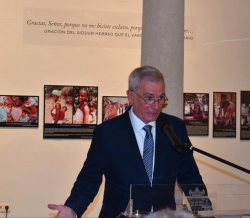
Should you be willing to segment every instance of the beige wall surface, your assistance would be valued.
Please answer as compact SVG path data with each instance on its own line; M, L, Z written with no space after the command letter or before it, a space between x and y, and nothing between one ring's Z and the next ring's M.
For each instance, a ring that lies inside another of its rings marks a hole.
M110 46L109 41L98 41L97 46L87 46L79 37L59 35L46 38L42 33L37 35L36 31L44 31L43 26L31 27L25 26L27 16L31 15L33 20L39 15L33 14L35 10L42 11L42 15L48 18L54 13L53 18L69 23L89 18L88 14L93 15L100 10L100 19L106 19L101 16L109 12L113 14L120 13L119 22L128 15L137 20L125 22L135 23L139 22L142 9L142 1L136 0L101 0L47 1L15 0L8 1L0 0L0 6L0 94L40 95L40 123L38 128L1 128L0 159L1 172L0 177L0 202L10 202L13 208L8 217L53 217L56 213L47 209L47 203L54 203L63 204L68 195L86 156L91 140L75 140L43 139L43 84L64 85L83 85L99 87L99 124L101 120L101 96L125 95L127 87L127 77L131 70L140 65L140 47L135 47L137 42L125 41L129 47L125 48L121 45L125 37L116 41L117 47ZM186 18L187 22L185 28L191 31L186 32L184 70L184 92L209 92L211 101L212 91L228 91L237 92L237 138L212 138L212 116L210 116L209 137L190 137L194 146L212 153L249 169L250 165L249 159L250 147L249 141L240 141L239 135L240 99L240 90L250 90L248 79L250 64L250 28L250 0L187 0L185 4ZM239 183L250 184L250 178L248 174L244 173L199 154L195 153L196 160L206 184L230 184ZM103 186L101 186L100 191L94 202L83 217L94 217L98 216L102 200ZM29 30L37 38L28 38ZM69 18L70 10L75 15ZM54 38L58 36L59 44ZM212 104L208 107L212 112ZM5 217L3 213L0 217Z
M90 140L77 140L43 139L43 104L44 100L43 93L44 85L55 85L98 86L99 90L98 124L101 122L101 102L102 96L125 96L127 88L127 77L132 70L140 65L140 47L141 37L132 37L132 33L140 34L141 30L132 27L141 27L142 1L138 0L108 0L102 1L98 0L50 1L38 1L18 0L4 1L0 0L0 71L1 75L0 86L0 94L5 95L38 95L40 99L40 105L39 109L40 121L38 128L0 128L1 142L0 163L2 170L0 177L0 202L11 203L12 209L7 217L54 217L56 212L48 209L46 204L51 203L63 204L68 196L75 180L83 164L90 145ZM103 187L101 187L99 194L84 216L89 217L97 217L101 206ZM84 35L85 31L90 32L106 32L113 33L113 36L90 35ZM128 26L128 30L104 28L103 24L113 26ZM64 24L91 24L96 26L91 28L72 26ZM50 20L53 23L62 23L62 26L49 25ZM67 31L75 31L75 34L67 34ZM33 25L27 24L28 20L33 21ZM130 34L130 38L126 38L124 34ZM4 213L0 213L0 217L5 217ZM77 35L77 31L84 32ZM102 28L97 28L98 23Z
M190 136L193 146L204 150L250 170L249 153L250 155L250 142L246 141L240 140L240 90L250 90L248 77L250 69L250 64L249 60L250 54L250 1L246 0L222 0L218 1L214 0L205 1L193 0L187 0L185 3L185 29L184 33L185 37L184 68L184 92L201 93L209 93L210 103L209 108L210 112L209 123L209 137ZM236 92L237 103L236 108L236 138L213 138L213 92ZM195 156L204 179L207 184L233 184L239 183L250 184L250 175L245 173L195 152Z

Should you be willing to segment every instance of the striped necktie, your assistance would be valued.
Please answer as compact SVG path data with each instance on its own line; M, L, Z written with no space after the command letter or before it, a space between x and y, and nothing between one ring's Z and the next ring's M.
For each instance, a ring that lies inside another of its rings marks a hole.
M150 125L145 125L143 128L143 129L146 133L144 141L143 158L144 165L149 179L150 183L152 182L152 174L153 162L154 146L153 137L151 131L152 126Z

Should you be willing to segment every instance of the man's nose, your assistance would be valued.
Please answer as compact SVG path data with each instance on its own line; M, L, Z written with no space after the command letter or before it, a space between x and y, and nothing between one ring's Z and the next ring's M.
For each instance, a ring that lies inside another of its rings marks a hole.
M157 110L163 106L159 103L158 99L157 101L156 99L153 104L151 106L152 108Z

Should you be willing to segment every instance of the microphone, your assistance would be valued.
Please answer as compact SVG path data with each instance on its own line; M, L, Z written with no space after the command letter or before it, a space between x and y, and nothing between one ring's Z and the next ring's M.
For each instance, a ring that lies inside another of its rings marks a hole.
M179 153L181 153L183 149L184 146L183 145L179 138L177 137L172 127L170 122L166 119L161 122L161 127L162 129L168 137L172 145L173 149Z

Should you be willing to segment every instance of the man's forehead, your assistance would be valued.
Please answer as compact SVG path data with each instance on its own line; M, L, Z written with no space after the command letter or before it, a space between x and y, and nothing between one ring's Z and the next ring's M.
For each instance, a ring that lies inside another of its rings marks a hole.
M165 84L164 81L161 80L157 81L153 81L149 79L145 78L140 82L140 83L138 87L140 88L141 87L147 87L149 85L163 85L165 88Z
M160 95L165 93L165 85L163 81L154 82L150 81L144 81L144 82L142 81L137 90L139 90L143 92L144 93L153 94L158 93L156 94L160 94Z
M145 94L154 96L155 94L156 93L148 92L146 92L142 94ZM160 95L158 96L165 95L165 92L163 92L157 95Z

